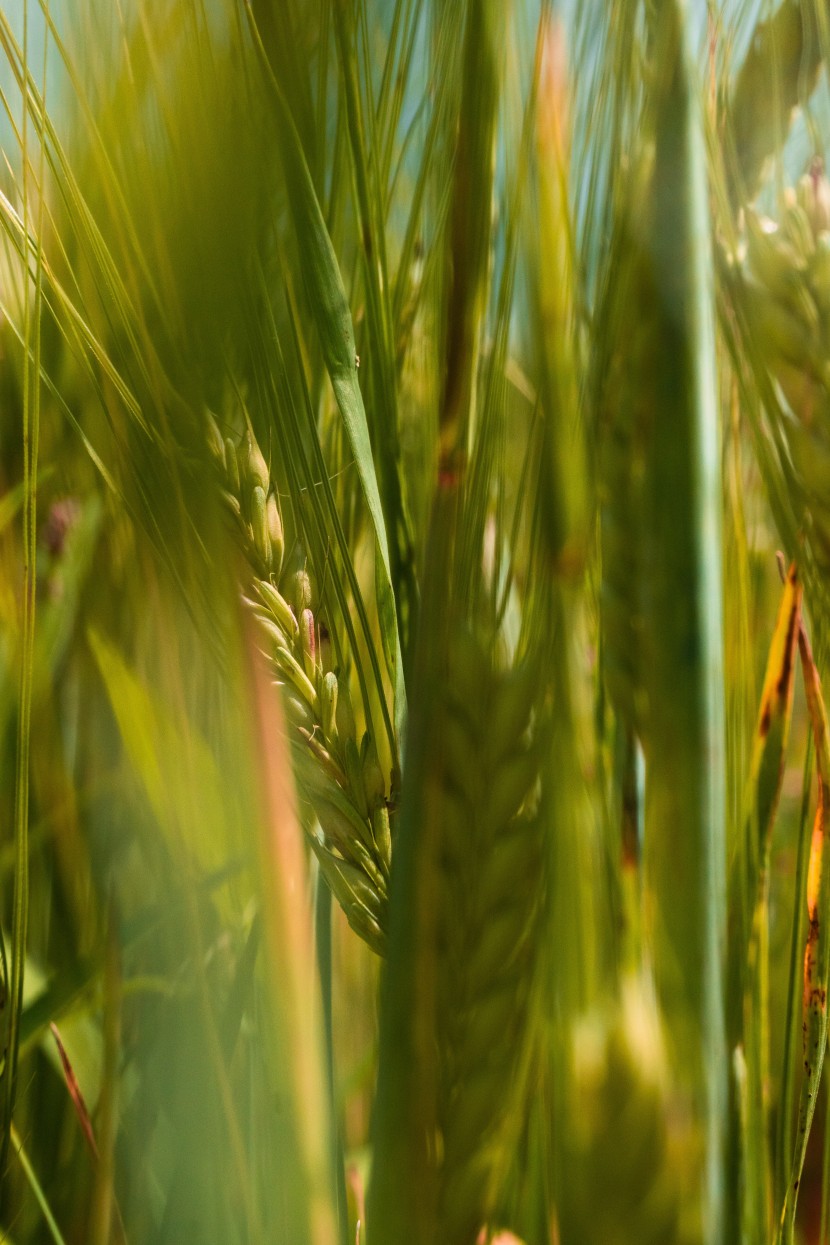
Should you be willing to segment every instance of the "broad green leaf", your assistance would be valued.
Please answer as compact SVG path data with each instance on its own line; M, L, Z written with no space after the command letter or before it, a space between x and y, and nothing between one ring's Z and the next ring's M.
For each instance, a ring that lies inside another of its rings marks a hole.
M175 857L185 851L206 873L227 863L229 852L227 833L230 820L223 786L214 756L193 723L176 720L170 710L144 685L118 652L100 632L89 630L88 639L120 730L125 749L160 827L168 837Z

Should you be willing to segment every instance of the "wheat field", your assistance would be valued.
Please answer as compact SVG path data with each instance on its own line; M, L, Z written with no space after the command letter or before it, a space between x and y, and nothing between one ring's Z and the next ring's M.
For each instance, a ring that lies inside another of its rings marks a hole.
M830 739L825 697L830 655L830 6L813 0L0 0L0 1241L27 1245L829 1245L830 1102L823 1073L830 980Z

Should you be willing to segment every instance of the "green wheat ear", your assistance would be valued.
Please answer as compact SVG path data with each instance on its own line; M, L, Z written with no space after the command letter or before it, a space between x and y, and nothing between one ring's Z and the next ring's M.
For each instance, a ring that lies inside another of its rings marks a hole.
M314 590L307 566L286 565L283 524L276 493L272 490L269 467L250 430L238 447L230 437L224 443L212 416L208 416L209 440L224 483L227 504L249 564L248 604L261 628L262 642L283 692L298 786L304 806L302 820L323 874L352 927L377 954L385 955L388 930L388 882L391 863L390 787L379 767L376 749L368 732L359 738L346 687L333 669L326 669L318 619L313 610Z
M793 112L813 93L827 49L821 21L813 4L799 0L784 0L775 13L756 27L749 49L738 73L729 103L726 126L727 136L733 147L730 193L733 204L752 201L758 191L771 158L782 148L789 132Z
M546 886L539 798L541 761L546 740L539 689L544 683L538 663L528 660L502 666L495 658L495 637L458 617L458 610L448 607L445 656L435 658L425 733L415 745L418 792L410 805L405 844L398 842L395 869L406 869L407 900L399 876L393 902L407 904L407 931L398 926L390 967L408 976L387 982L388 992L404 990L412 1006L414 1041L410 1052L385 1050L386 1061L413 1060L406 1073L409 1119L398 1118L396 1144L405 1146L420 1189L418 1217L411 1239L472 1245L495 1212L521 1124L528 1074L538 1047L536 982ZM371 1225L383 1235L397 1220L391 1183L380 1193ZM375 1182L395 1180L380 1137L376 1153Z
M443 744L431 777L441 822L435 920L436 954L436 1034L439 1045L437 1127L442 1149L438 1202L441 1240L473 1241L482 1223L490 1219L509 1160L515 1122L515 1105L526 1068L529 1015L543 896L542 842L537 807L541 734L532 719L539 673L528 664L500 670L471 632L461 628L452 638L438 733Z
M830 466L830 184L817 160L795 186L784 191L775 219L746 210L743 245L736 260L725 270L726 284L741 332L741 346L761 392L769 425L770 449L765 446L764 427L759 425L761 465L772 497L784 484L782 534L795 550L800 545L799 561L808 590L826 597L830 555L830 514L826 503Z

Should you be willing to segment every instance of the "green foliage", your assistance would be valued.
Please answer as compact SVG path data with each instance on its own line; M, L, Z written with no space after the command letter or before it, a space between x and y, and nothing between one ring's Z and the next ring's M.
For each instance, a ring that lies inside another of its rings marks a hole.
M830 536L830 203L822 109L829 17L818 0L720 4L523 0L236 0L58 4L0 5L0 95L6 134L0 202L0 811L0 1235L16 1242L296 1242L300 1245L659 1242L807 1245L830 1215L830 1123L823 1081L830 940L827 725L823 699ZM793 170L791 130L799 107L814 150L809 168ZM774 570L779 546L790 569L782 592Z

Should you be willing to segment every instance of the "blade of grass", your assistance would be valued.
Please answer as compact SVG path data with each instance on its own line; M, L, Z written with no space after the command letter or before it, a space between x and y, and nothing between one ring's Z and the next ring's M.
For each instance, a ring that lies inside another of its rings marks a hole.
M34 1195L55 1245L67 1245L56 1221L41 1183L36 1174L23 1143L13 1123L11 1129L11 1143Z
M802 590L794 563L788 573L769 652L751 759L748 792L748 811L743 838L733 863L729 918L727 1024L730 1053L741 1045L746 1063L745 1095L739 1159L743 1192L742 1229L747 1239L769 1239L771 1207L767 1145L768 1121L767 1117L769 969L768 954L769 861L773 827L779 803L792 711L798 637L801 619Z
M264 367L267 383L273 383L284 422L281 432L284 437L287 462L296 458L297 483L308 499L304 528L316 566L323 568L329 559L329 547L332 542L342 558L342 574L333 574L331 581L351 653L355 656L359 650L357 635L346 600L344 581L351 591L361 634L366 646L368 666L372 673L377 700L393 763L397 764L397 752L401 737L390 719L381 673L380 661L350 550L336 504L326 462L317 432L313 409L302 365L299 317L289 293L288 304L288 320L300 381L300 404L305 413L310 445L307 449L276 327L270 313L268 318L271 329L270 358L272 367ZM357 661L357 667L368 722L372 717L372 698L363 662ZM267 288L262 274L263 293Z
M350 0L334 0L334 25L344 90L347 122L360 221L365 286L367 297L367 328L372 346L369 356L376 406L375 446L380 468L380 480L386 496L385 515L391 539L392 580L398 605L404 652L417 621L417 584L415 578L412 527L401 463L394 340L384 225L384 193L380 181L376 144L367 130L358 87L357 66L350 31Z
M57 1047L66 1082L67 1088L87 1144L93 1157L98 1159L98 1149L91 1120L87 1106L69 1057L66 1051L57 1026L52 1020L49 1027Z
M798 1132L793 1152L789 1179L783 1203L777 1240L782 1245L793 1245L798 1195L811 1128L817 1102L827 1040L827 993L830 982L830 935L826 926L830 915L830 850L827 846L827 819L830 814L830 735L819 675L803 624L799 631L799 647L808 708L816 755L818 799L812 835L806 887L808 919L803 975L802 1018L804 1070L802 1077L798 1113Z
M122 982L114 920L110 915L103 979L103 1063L100 1095L97 1112L99 1145L96 1154L95 1178L91 1202L89 1234L90 1245L108 1245L115 1238L119 1245L124 1245L123 1227L115 1194L116 1146L118 1118L118 1081L121 1035Z
M802 897L805 891L809 848L809 817L811 784L814 760L813 737L809 733L804 764L798 834L797 858L793 890L794 897L792 918L784 1046L781 1081L781 1097L779 1107L779 1123L776 1152L776 1178L775 1193L776 1205L783 1203L789 1176L790 1157L793 1151L793 1116L799 1060L794 1055L800 1032L800 1010L802 965L804 938Z
M321 988L323 1037L325 1050L326 1074L330 1118L332 1122L332 1145L331 1168L335 1178L332 1199L337 1211L339 1245L348 1245L348 1220L335 1079L335 1035L333 1027L332 1002L333 969L332 960L332 892L317 869L314 890L314 937L317 966Z
M821 1185L821 1206L818 1245L827 1245L828 1235L828 1224L830 1220L830 1113L826 1105L825 1112Z
M5 1173L15 1101L28 926L29 880L29 764L31 707L35 638L37 523L37 483L39 442L41 349L40 322L42 299L42 256L43 194L41 190L36 235L34 308L30 304L31 294L28 269L24 270L24 293L23 446L24 500L23 613L19 687L14 809L16 855L14 872L8 990L8 1006L0 1147L0 1171ZM23 233L29 234L29 184L30 180L29 121L29 100L24 97L21 141L23 164ZM28 8L24 1L23 57L28 64ZM41 137L39 181L43 183L44 144ZM45 43L44 50L44 92L45 88ZM30 341L33 358L30 365Z

